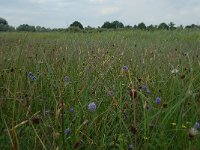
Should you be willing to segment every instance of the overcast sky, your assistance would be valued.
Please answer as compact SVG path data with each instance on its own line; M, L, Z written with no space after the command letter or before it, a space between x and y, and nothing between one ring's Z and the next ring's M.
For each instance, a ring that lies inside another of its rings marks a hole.
M162 22L168 23L171 21L178 25L182 24L185 25L194 23L195 24L200 24L200 0L0 0L0 17L5 18L9 24L16 27L21 24L38 25L46 27L62 27L64 28L68 26L74 21L79 21L85 26L89 25L93 27L101 26L105 21L111 21L118 20L122 22L126 25L134 25L143 22L148 25L153 24L158 24Z

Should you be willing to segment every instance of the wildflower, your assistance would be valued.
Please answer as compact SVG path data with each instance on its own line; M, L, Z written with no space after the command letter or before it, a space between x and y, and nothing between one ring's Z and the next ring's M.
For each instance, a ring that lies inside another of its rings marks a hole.
M174 122L170 124L173 126L176 126L176 123Z
M194 129L196 128L191 128L189 131L189 136L190 138L194 138L198 133L198 130Z
M81 124L86 125L87 125L89 121L87 120L86 120Z
M198 122L197 121L193 127L193 128L197 130L200 129L200 123Z
M188 128L183 124L182 123L182 128L184 129Z
M148 94L150 94L151 92L148 88L146 92Z
M96 109L96 104L93 102L88 105L88 110L93 111L97 110Z
M157 104L160 104L161 102L161 100L158 96L155 100L156 105Z
M74 113L75 112L73 107L71 107L69 111L71 112L69 113Z
M178 69L174 69L172 70L171 71L172 74L176 74L180 71Z
M35 77L31 71L30 73L29 71L28 76L32 81L35 81L36 79L36 75Z
M64 79L64 84L66 85L70 83L70 78L67 76L65 76Z
M68 136L70 133L70 128L68 128L65 130L65 134Z
M144 140L148 140L148 138L147 137L143 137Z
M144 85L142 85L141 88L141 90L147 91L147 87Z
M193 127L189 130L189 136L190 138L194 138L198 133L198 129L200 128L200 123L198 122L196 122Z
M123 68L121 68L125 71L128 71L128 67L127 66L123 66Z

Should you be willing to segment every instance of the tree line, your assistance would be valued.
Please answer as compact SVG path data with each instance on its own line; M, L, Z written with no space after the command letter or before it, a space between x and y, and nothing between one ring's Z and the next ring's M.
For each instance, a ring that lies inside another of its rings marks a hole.
M0 31L7 32L17 31L18 32L22 31L31 32L44 32L63 31L75 32L84 31L102 31L108 29L136 29L152 31L155 30L166 30L185 29L200 29L200 25L197 25L193 24L185 26L185 27L181 25L179 26L174 26L176 25L172 22L168 23L170 24L163 23L165 22L159 24L159 25L146 25L143 22L133 26L129 25L125 26L124 25L122 22L115 20L117 21L110 22L108 21L104 22L102 26L97 28L92 27L88 26L84 28L82 24L80 22L76 21L75 21L67 28L56 28L50 29L52 28L47 28L39 26L34 26L26 24L19 25L17 28L16 26L16 28L9 25L6 19L2 18L0 18Z

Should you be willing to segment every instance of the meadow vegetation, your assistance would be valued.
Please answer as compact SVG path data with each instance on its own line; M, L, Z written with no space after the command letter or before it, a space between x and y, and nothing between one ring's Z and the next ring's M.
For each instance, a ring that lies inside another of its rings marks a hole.
M114 31L90 33L72 33L68 32L40 33L13 32L9 33L0 33L0 145L0 149L4 150L9 149L21 149L25 150L36 149L146 149L200 149L199 134L198 134L200 115L200 41L200 35L198 31L177 30L171 31L152 31L130 30L128 31ZM197 129L192 134L191 132L193 128Z

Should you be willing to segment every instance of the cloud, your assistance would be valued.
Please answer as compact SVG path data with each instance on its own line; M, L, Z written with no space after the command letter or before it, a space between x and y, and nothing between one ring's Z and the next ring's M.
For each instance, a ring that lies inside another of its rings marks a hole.
M119 12L120 8L115 6L111 6L109 7L105 7L100 10L100 13L103 15L107 15L112 14L118 12Z
M0 2L0 17L7 19L9 24L15 26L25 23L32 25L38 25L48 27L65 27L71 23L76 20L80 21L84 26L90 25L91 26L100 26L106 21L110 21L117 20L121 21L126 25L134 25L143 22L148 25L149 24L158 24L162 22L168 23L172 21L177 24L181 24L185 25L194 23L199 25L200 21L200 1L198 0L144 0L79 0L6 0Z

